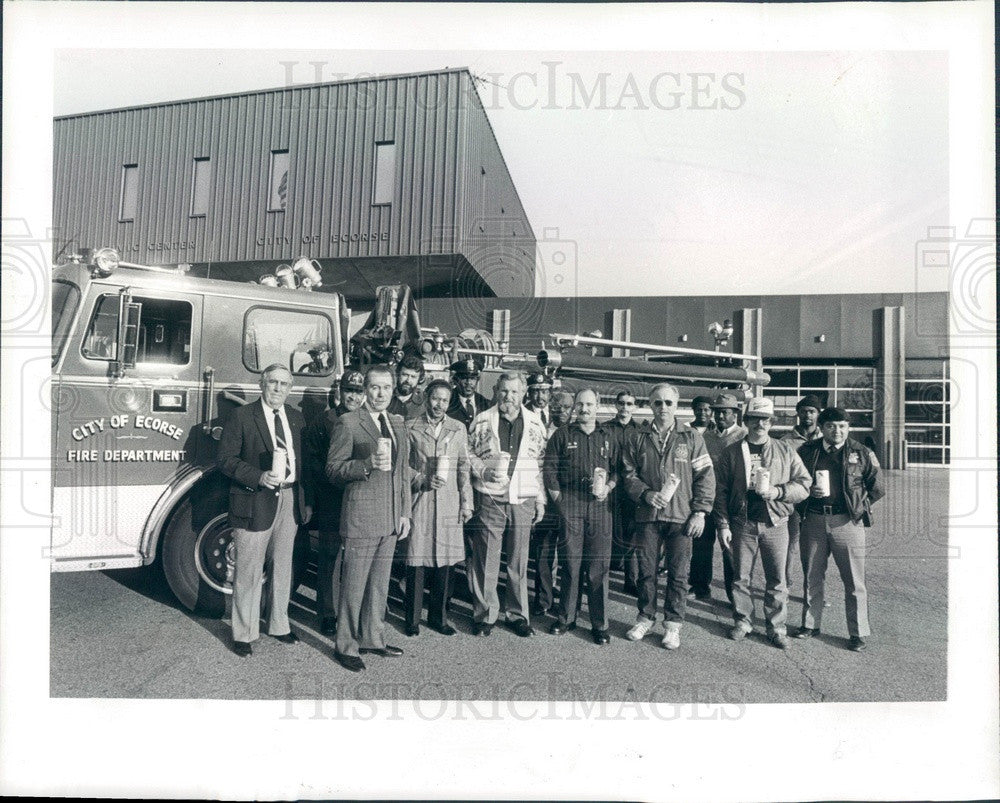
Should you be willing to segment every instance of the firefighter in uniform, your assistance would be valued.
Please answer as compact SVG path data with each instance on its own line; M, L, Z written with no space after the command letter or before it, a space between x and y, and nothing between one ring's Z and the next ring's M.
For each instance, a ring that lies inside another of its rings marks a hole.
M555 559L560 530L558 511L549 506L544 517L533 529L531 537L531 560L535 567L534 600L531 611L532 615L541 616L549 613L555 601L554 590ZM528 375L526 408L538 414L549 436L555 431L549 406L552 384L549 378L543 372L534 372Z
M609 494L616 487L619 458L615 439L596 422L598 397L595 391L587 389L577 392L575 405L577 421L560 428L549 438L544 461L544 481L547 492L558 510L562 526L560 542L560 600L557 621L550 627L550 633L560 635L576 627L578 593L582 568L588 577L588 601L593 639L598 646L609 643L607 608L612 541L612 521Z
M817 422L819 414L824 406L816 395L805 395L796 406L797 424L780 439L788 442L795 449L810 441L823 438ZM792 587L792 568L795 561L795 556L799 555L803 573L803 584L805 580L806 548L801 544L800 527L801 521L797 512L793 512L788 521L789 541L786 565L786 578L790 594Z
M619 482L612 495L612 516L613 538L612 565L615 569L621 568L624 572L624 592L637 597L638 559L634 543L634 528L635 504L628 496L623 484ZM636 396L626 389L616 395L617 416L602 424L602 428L612 437L619 456L622 454L627 438L635 433L639 426L633 415L636 404ZM618 465L615 470L620 474L622 466Z

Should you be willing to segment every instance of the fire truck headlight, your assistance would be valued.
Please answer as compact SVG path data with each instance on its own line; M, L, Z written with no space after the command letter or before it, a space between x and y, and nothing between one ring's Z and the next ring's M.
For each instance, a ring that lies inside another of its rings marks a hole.
M95 275L103 278L111 275L117 268L120 261L120 257L117 251L112 248L105 247L96 251L93 256L93 268Z

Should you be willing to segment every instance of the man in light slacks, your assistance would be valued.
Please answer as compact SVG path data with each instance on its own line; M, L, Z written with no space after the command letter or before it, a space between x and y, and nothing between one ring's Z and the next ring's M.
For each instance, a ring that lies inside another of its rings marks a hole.
M809 441L799 448L798 453L814 480L809 496L802 504L802 538L806 551L806 577L802 626L796 637L809 638L820 632L825 592L824 585L828 559L832 555L844 584L846 612L850 649L857 652L866 649L865 639L870 635L865 577L866 527L871 526L871 505L884 495L877 458L870 449L849 437L849 415L844 409L835 407L823 410L817 419L823 434L822 439Z

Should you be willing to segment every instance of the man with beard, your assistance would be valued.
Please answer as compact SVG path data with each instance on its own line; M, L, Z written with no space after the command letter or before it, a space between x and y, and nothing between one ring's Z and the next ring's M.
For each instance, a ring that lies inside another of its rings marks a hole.
M455 392L452 397L447 414L451 417L462 422L467 429L471 429L472 423L478 414L490 407L490 401L477 392L480 373L480 368L477 362L470 357L456 362L450 366L453 376Z
M366 668L360 654L369 653L389 657L402 656L402 649L385 643L384 622L393 554L397 540L408 537L411 524L411 496L408 440L402 418L386 411L393 395L394 377L391 369L384 364L369 368L365 378L366 405L337 419L333 427L326 468L327 477L333 484L344 488L341 516L341 535L343 539L342 577L338 609L335 659L347 670L357 672Z
M406 420L414 419L422 415L424 408L422 395L418 389L424 378L424 369L422 361L416 355L407 355L398 364L396 370L396 387L394 396L388 408L388 412L401 416Z
M478 414L472 424L469 445L473 463L473 483L476 513L471 540L471 560L468 575L473 601L474 635L489 636L501 611L497 589L502 551L507 555L506 621L518 636L525 637L534 634L529 619L527 568L531 526L541 520L545 511L544 491L540 476L547 436L545 428L537 414L523 406L524 380L518 372L507 371L499 376L496 388L496 405Z
M321 419L307 428L303 435L303 445L308 473L314 489L314 522L318 531L318 546L316 606L321 632L327 635L335 634L341 574L341 555L340 518L343 490L332 485L326 478L325 467L330 444L330 434L338 417L361 407L364 401L364 375L356 370L347 370L339 382L339 404L327 411Z

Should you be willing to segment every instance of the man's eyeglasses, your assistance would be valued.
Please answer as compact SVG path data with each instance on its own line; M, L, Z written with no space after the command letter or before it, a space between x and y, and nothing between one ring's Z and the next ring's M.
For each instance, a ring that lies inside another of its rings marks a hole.
M656 399L650 401L651 406L655 407L664 406L673 406L675 401L668 399Z

